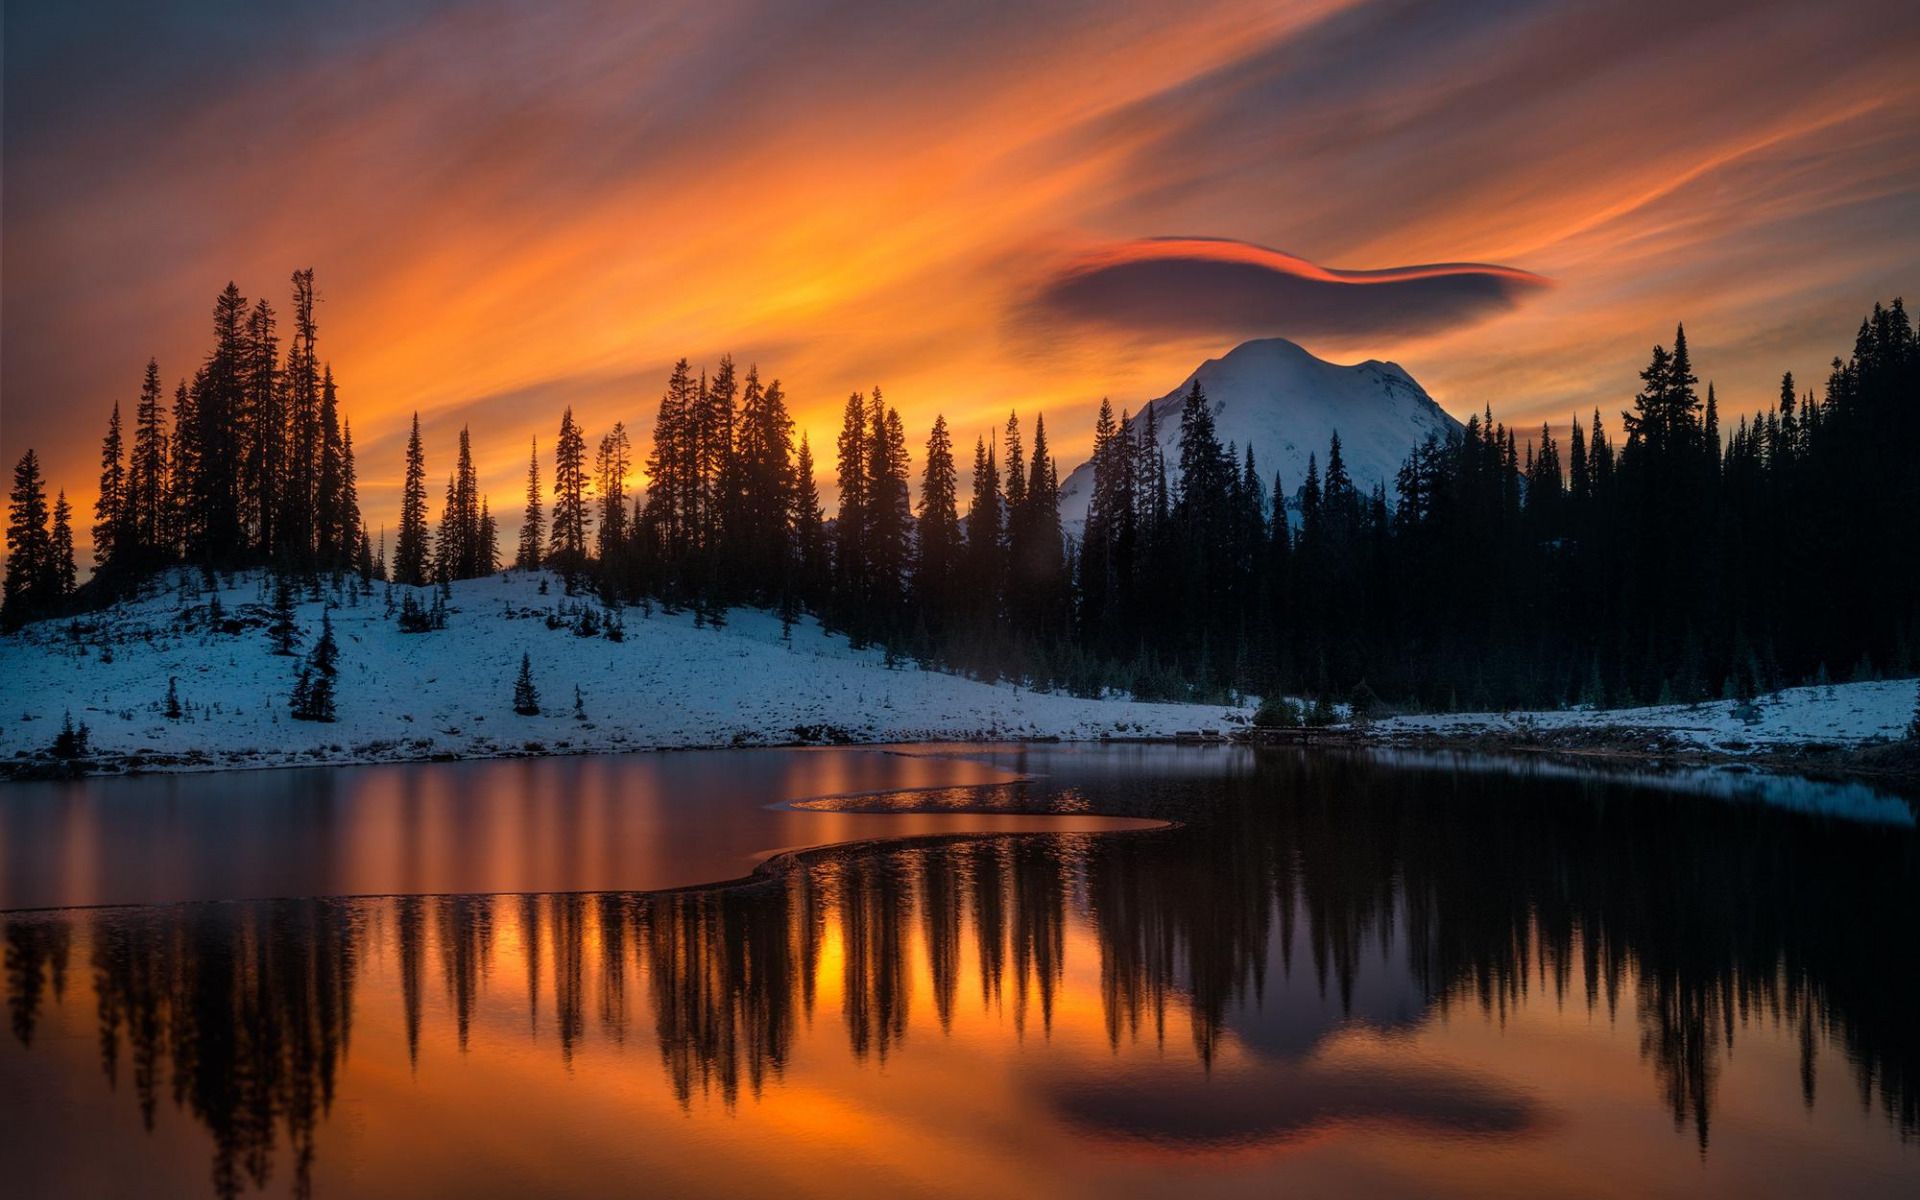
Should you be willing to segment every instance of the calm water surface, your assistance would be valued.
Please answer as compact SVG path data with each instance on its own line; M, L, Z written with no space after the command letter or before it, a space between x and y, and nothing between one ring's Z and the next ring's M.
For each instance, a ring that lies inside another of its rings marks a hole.
M0 1033L0 1193L8 1195L1081 1195L1913 1195L1920 1191L1920 842L1908 804L1866 791L1717 775L1632 779L1481 759L1154 747L741 752L148 778L0 788L0 902L9 1032Z

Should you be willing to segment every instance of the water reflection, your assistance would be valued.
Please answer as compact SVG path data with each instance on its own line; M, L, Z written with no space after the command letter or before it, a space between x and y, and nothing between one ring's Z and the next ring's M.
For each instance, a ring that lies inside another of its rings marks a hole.
M1192 777L1137 774L1132 787L1075 780L1068 759L1039 763L1059 787L1127 811L1182 815L1173 832L948 839L804 856L789 870L747 886L678 892L291 900L9 915L4 968L13 1044L0 1057L10 1108L0 1158L45 1181L94 1134L32 1105L27 1067L81 1048L42 1043L49 1026L81 1030L111 1089L128 1092L148 1131L169 1104L212 1138L212 1190L315 1190L336 1098L353 1090L357 1123L406 1123L409 1092L442 1071L513 1104L527 1053L558 1058L574 1082L537 1096L560 1106L613 1103L588 1083L666 1095L691 1124L648 1127L654 1153L703 1154L709 1191L736 1191L737 1117L764 1110L797 1124L832 1095L880 1138L909 1134L869 1091L898 1076L963 1097L997 1075L1060 1148L1104 1148L1177 1175L1203 1153L1253 1156L1257 1171L1295 1170L1295 1159L1260 1157L1345 1131L1373 1150L1403 1141L1464 1146L1490 1170L1504 1153L1570 1136L1591 1093L1627 1077L1633 1103L1656 1106L1706 1167L1733 1170L1714 1146L1722 1107L1775 1103L1878 1114L1851 1129L1859 1158L1813 1162L1832 1185L1912 1184L1920 1170L1920 1093L1916 1092L1915 840L1909 833L1663 795L1588 778L1525 786L1497 773L1410 771L1338 756L1270 755ZM1764 1095L1728 1091L1735 1052L1789 1064ZM553 1189L609 1190L618 1178L557 1162ZM1613 1154L1654 1153L1628 1126L1609 1133ZM350 1036L366 1020L397 1033L348 1053ZM384 1190L358 1171L333 1177L335 1193ZM491 1190L478 1175L435 1179L440 1191ZM626 1050L650 1045L660 1068L638 1076ZM1590 1019L1544 1036L1539 1022L1568 1010ZM1599 1077L1555 1083L1561 1064ZM406 1080L380 1080L402 1055Z

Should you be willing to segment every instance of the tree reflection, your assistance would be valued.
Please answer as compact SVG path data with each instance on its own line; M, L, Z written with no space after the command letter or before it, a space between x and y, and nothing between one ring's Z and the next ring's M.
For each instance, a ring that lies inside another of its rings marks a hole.
M637 1009L648 1016L668 1089L682 1107L712 1095L729 1108L781 1080L821 992L837 983L848 1054L877 1063L904 1051L918 1002L943 1031L972 996L1013 1035L1052 1029L1073 925L1099 948L1099 1002L1109 1043L1165 1042L1170 1022L1187 1021L1195 1061L1211 1070L1229 1038L1251 1055L1292 1062L1346 1021L1417 1024L1430 1012L1468 1009L1498 1023L1539 996L1633 1022L1661 1103L1706 1152L1726 1054L1754 1023L1780 1025L1798 1042L1803 1103L1822 1095L1822 1046L1843 1047L1856 1099L1880 1106L1902 1137L1920 1132L1912 1003L1920 988L1909 944L1916 872L1914 837L1773 811L1628 792L1601 779L1518 786L1507 776L1386 771L1364 759L1277 754L1235 775L1112 795L1115 806L1180 812L1184 827L1145 835L964 838L808 854L774 877L736 888L656 894L307 900L10 916L5 923L6 999L15 1041L25 1048L64 990L71 953L89 961L101 1065L115 1089L124 1073L150 1130L162 1092L213 1136L215 1193L265 1185L285 1152L297 1194L308 1191L316 1139L345 1060L363 962L390 963L410 1062L439 1037L466 1053L477 1036L554 1038L569 1064L594 1035L624 1045ZM525 968L524 1020L484 1034L481 1004L495 963L515 956ZM451 1030L426 1019L433 962ZM1376 994L1404 984L1411 1008Z

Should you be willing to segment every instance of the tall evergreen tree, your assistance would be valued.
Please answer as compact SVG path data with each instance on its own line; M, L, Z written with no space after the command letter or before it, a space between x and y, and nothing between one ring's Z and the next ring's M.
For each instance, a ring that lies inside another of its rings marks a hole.
M630 469L630 442L623 422L616 422L599 444L595 465L595 481L600 509L596 548L604 572L618 579L623 567L628 538L625 478Z
M840 504L834 530L833 585L836 620L849 624L865 620L869 595L868 552L869 472L871 463L865 395L857 392L850 395L844 408L842 427L837 443Z
M8 554L4 592L0 594L0 622L10 629L51 613L56 603L53 537L48 528L49 510L37 455L29 448L16 464L10 498L7 534Z
M401 511L392 572L394 581L405 585L423 586L430 581L424 453L421 441L417 411L413 416L406 454Z
M586 565L588 528L587 495L588 486L585 438L568 407L564 412L556 444L555 482L552 523L548 551L549 561L563 572L573 575Z
M165 548L165 561L173 561L198 541L205 520L193 497L194 481L198 473L200 431L195 394L182 379L176 386L174 397L174 431L168 443L169 460L162 477L167 484L161 507L163 518L162 544Z
M107 432L102 444L101 469L93 530L93 550L96 567L103 570L115 559L117 543L124 539L130 541L132 536L127 532L129 507L126 495L126 478L119 403L114 402Z
M312 269L294 271L294 327L283 372L285 435L285 468L279 489L280 515L277 520L278 556L284 566L308 569L314 560L316 545L316 511L321 455L321 379L317 350L317 330Z
M245 548L239 499L241 471L241 424L245 359L244 330L247 302L230 282L213 307L215 346L196 375L192 389L192 455L183 478L185 504L191 515L189 555L207 565L231 565L241 558Z
M815 465L808 437L803 433L794 464L792 492L795 553L798 566L798 590L802 599L817 611L823 604L830 559L824 516L815 479Z
M865 539L868 579L867 618L880 632L897 633L903 625L912 532L912 517L908 474L910 467L903 426L896 411L884 408L879 387L872 390Z
M539 477L537 438L531 441L527 481L526 498L514 567L523 571L538 570L542 562L541 550L544 524Z
M170 455L165 419L167 415L156 361L150 358L136 408L134 442L128 472L127 491L133 542L139 548L137 565L150 566L165 561L164 549L168 523L166 509L169 486L167 478Z
M1005 558L1005 506L994 449L983 437L976 441L970 507L966 518L965 575L969 585L970 613L975 639L986 638L991 632L1000 612L1000 599L1006 575Z
M314 494L313 498L314 556L319 565L330 570L338 570L347 565L352 524L344 508L344 487L345 477L344 444L333 377L329 365L323 368L318 415L318 462L314 472Z
M916 607L936 628L943 629L954 611L959 579L961 539L957 506L957 479L949 431L943 415L936 415L928 440L922 486L917 538L913 593Z
M791 418L786 410L784 393L777 378L763 389L755 366L749 368L743 388L734 459L739 491L736 516L735 551L742 563L759 565L760 571L747 571L750 578L758 574L761 585L750 589L755 599L768 600L771 586L784 587L793 553L794 474Z
M499 550L497 525L490 512L487 498L483 495L481 499L477 533L475 567L476 575L489 574L499 569Z
M271 556L279 546L277 527L286 465L286 425L280 376L274 312L264 297L257 301L248 317L244 341L244 363L242 371L243 425L242 491L243 515L252 547L260 555Z
M365 524L359 508L357 474L350 421L342 421L339 483L336 494L335 533L334 538L337 550L336 566L341 569L358 569L362 559L368 556L365 540ZM329 371L328 382L330 388L331 378Z
M47 588L54 604L63 606L71 599L77 580L74 543L71 520L71 508L62 489L58 494L54 508L51 535L51 555Z

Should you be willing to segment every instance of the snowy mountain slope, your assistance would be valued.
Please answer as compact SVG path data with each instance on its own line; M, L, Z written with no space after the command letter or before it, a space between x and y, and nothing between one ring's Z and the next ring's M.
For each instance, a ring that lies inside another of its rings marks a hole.
M1390 487L1407 454L1431 433L1445 434L1460 427L1399 365L1372 360L1349 366L1325 362L1288 340L1276 338L1245 342L1221 358L1208 360L1165 396L1151 402L1171 477L1177 478L1180 416L1185 397L1196 377L1210 401L1221 443L1233 442L1242 456L1251 444L1262 480L1268 487L1277 468L1290 501L1304 480L1310 454L1317 456L1323 472L1330 438L1337 430L1348 471L1362 492L1383 481ZM1061 484L1061 517L1068 531L1077 535L1084 523L1092 486L1092 465L1078 466Z
M331 615L340 650L336 724L294 721L287 702L302 658L273 655L266 630L268 596L258 576L239 576L219 590L226 633L209 628L210 593L188 572L185 586L77 619L44 622L0 638L0 758L48 748L67 713L89 726L97 755L144 757L161 765L207 768L485 756L527 752L530 742L547 752L584 752L846 740L869 742L1155 734L1223 725L1227 708L1076 698L904 667L888 668L879 649L855 650L808 619L797 623L788 642L775 615L736 609L722 627L697 627L693 615L624 610L621 642L548 626L550 610L599 610L592 598L566 598L556 578L542 596L539 575L496 576L454 584L448 628L431 633L400 634L379 584L371 597L343 597ZM535 717L512 712L513 683L523 652L530 656L543 710ZM298 605L303 653L319 635L323 600ZM164 715L170 677L185 711L178 720ZM586 721L574 718L574 687L581 692Z

